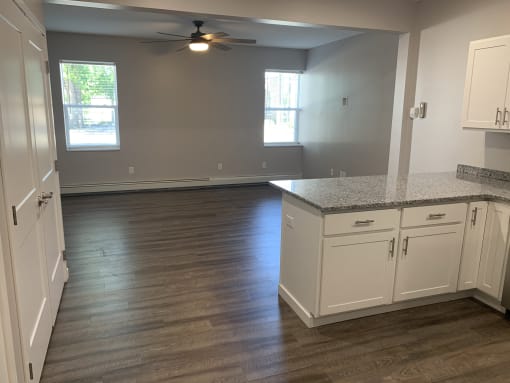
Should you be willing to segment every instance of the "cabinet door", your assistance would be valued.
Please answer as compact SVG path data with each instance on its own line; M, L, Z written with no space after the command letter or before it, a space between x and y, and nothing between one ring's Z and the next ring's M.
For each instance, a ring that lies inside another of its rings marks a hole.
M466 290L476 288L480 262L488 206L488 202L476 202L469 205L468 215L465 228L462 255L461 262L458 285L458 290Z
M494 203L490 203L488 208L487 221L483 244L478 280L478 289L495 298L500 299L502 287L503 270L507 255L508 247L508 235L510 215L510 207Z
M462 126L470 128L500 129L507 90L507 81L510 69L510 37L505 36L498 38L477 41L470 43L464 98Z
M457 288L464 224L402 230L397 265L394 301L401 301L447 293L455 292Z
M395 248L396 232L356 235L337 238L324 239L323 248L320 314L325 315L371 307L391 303L395 271Z

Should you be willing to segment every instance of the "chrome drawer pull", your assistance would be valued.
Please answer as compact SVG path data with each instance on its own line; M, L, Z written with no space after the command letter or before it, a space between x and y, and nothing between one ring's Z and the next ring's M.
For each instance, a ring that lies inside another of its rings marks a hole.
M367 225L371 224L375 222L375 220L370 220L370 219L368 220L359 220L355 221L355 225Z
M408 251L409 237L406 237L403 241L403 256L406 255L407 255Z
M440 213L436 214L430 214L428 215L428 219L440 219L446 216L446 214L444 213Z
M395 242L395 238L394 238L390 241L390 245L389 254L392 259L394 258Z
M501 111L499 107L498 107L496 112L495 123L494 125L497 126L499 126L501 122L500 119L501 115Z
M477 217L478 208L476 206L472 211L472 217L471 222L472 226L475 226L476 225Z

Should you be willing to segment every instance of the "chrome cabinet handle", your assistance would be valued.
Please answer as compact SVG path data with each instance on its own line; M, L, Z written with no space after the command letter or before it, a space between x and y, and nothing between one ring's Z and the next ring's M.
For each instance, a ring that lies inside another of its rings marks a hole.
M446 216L446 214L444 213L439 213L435 214L430 214L428 215L428 219L440 219Z
M403 255L407 255L408 251L408 247L409 237L406 237L403 242Z
M355 221L355 225L367 225L371 224L375 222L375 220L367 219L369 220L359 220Z
M392 259L394 258L395 241L395 238L394 238L390 241L390 245L389 254Z
M497 109L495 120L495 125L497 126L501 125L500 124L501 111L499 107Z
M476 225L477 217L477 213L478 209L476 206L472 211L472 217L471 222L472 226L475 226Z
M505 107L503 113L503 120L502 125L505 125L509 123L509 119L506 117L508 116L510 112L507 107Z

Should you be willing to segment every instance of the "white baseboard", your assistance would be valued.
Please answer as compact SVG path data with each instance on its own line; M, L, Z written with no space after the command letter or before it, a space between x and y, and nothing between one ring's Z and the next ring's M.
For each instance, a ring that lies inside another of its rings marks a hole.
M502 313L506 313L506 308L501 305L501 302L494 298L476 289L473 293L473 297L477 300L490 307Z
M459 292L457 293L447 294L436 296L417 299L403 302L399 302L387 305L364 309L343 313L330 315L312 319L312 327L320 326L328 324L360 318L375 315L413 308L434 304L442 303L472 297L472 292Z
M305 324L309 328L314 327L313 320L314 319L312 316L299 302L282 284L279 284L279 295L293 310L298 316Z
M281 283L279 286L279 295L292 309L308 328L310 328L360 318L375 315L417 307L446 302L473 297L500 311L501 306L498 307L483 300L485 297L472 290L423 298L402 302L398 302L391 304L336 314L318 317L313 316L313 314L307 311L300 303Z
M298 179L302 178L302 173L297 174L287 174L238 176L221 178L215 177L184 179L159 180L149 181L130 181L106 183L80 184L61 185L61 195L109 192L134 191L140 190L163 189L186 188L215 186L265 183L273 180L294 179Z

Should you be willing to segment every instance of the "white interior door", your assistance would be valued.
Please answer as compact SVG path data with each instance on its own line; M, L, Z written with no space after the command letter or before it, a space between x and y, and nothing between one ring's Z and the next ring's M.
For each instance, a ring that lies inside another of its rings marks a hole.
M38 202L39 191L36 168L34 162L31 132L27 114L26 94L23 57L23 36L16 27L0 16L0 92L1 168L7 209L11 214L9 221L10 244L18 312L26 376L37 382L40 377L52 328L50 300L48 294L48 284L42 237L43 233L40 220L40 210Z
M466 83L464 97L463 120L462 126L472 128L499 129L501 126L503 112L507 90L507 82L510 65L510 39L507 37L503 37L472 42L470 46L466 79Z
M24 55L28 100L34 143L35 162L37 166L37 180L44 202L41 206L41 219L44 237L44 244L49 284L49 291L53 321L55 321L64 285L65 275L63 257L59 242L58 228L60 223L57 219L58 211L57 207L58 185L54 164L50 126L48 122L46 96L43 48L38 47L33 41L25 40L24 47Z

